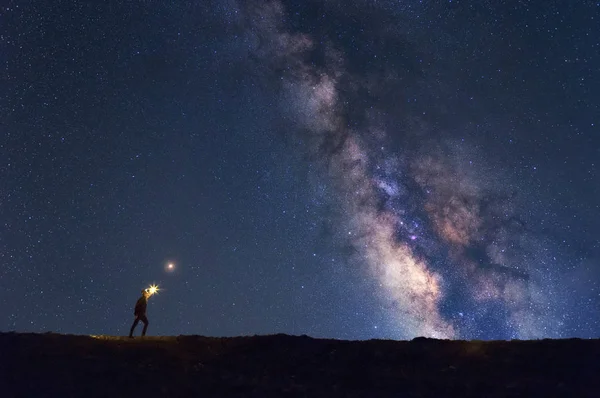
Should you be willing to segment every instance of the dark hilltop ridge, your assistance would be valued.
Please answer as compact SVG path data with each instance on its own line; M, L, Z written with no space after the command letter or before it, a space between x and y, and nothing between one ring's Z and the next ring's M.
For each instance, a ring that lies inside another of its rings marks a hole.
M196 336L129 338L105 336L76 336L72 335L1 333L0 338L0 396L5 397L228 397L559 397L600 397L600 340L584 340L578 339L523 341L450 341L419 338L409 341L372 340L368 341L342 341L283 335L225 338L212 338Z

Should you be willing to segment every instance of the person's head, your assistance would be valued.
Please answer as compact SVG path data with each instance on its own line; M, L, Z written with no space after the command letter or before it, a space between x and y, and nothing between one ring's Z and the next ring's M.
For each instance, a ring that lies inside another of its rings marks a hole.
M144 289L140 292L142 292L142 294L146 299L150 297L151 294L150 293L148 290L149 289Z

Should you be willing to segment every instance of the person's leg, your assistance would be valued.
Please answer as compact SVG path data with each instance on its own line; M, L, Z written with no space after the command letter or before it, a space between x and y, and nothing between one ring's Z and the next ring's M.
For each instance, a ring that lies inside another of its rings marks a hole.
M141 321L145 324L144 325L142 332L142 336L145 336L149 323L148 319L147 319L146 315L144 315L140 317Z
M140 318L136 316L132 325L130 331L129 337L133 337L133 333L135 328L139 322Z

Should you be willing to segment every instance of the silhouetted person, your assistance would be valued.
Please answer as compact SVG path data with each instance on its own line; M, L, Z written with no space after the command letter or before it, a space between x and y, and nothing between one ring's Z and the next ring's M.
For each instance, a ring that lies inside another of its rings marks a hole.
M149 323L146 314L147 303L149 296L150 298L150 294L145 288L142 292L142 296L137 300L134 311L135 318L133 323L131 327L129 337L132 338L134 330L140 321L144 322L144 326L142 332L142 336L145 336Z

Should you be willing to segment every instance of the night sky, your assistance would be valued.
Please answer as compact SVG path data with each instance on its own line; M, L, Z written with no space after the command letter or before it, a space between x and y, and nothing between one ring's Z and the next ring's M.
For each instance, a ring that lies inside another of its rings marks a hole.
M197 334L219 336L284 333L348 339L435 337L473 339L600 337L600 4L596 1L315 1L30 1L3 2L0 20L0 331L127 335L140 290L155 282L162 290L148 301L149 335Z

